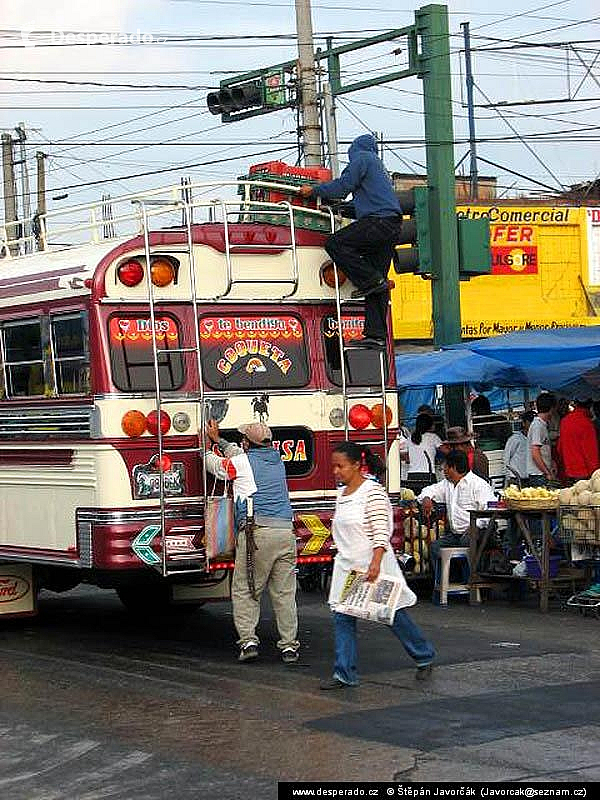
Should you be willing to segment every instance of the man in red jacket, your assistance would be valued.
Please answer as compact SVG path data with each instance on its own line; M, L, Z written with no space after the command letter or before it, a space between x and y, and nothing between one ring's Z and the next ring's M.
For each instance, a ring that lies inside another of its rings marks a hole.
M560 422L559 437L557 448L558 454L562 462L564 473L569 483L581 479L589 479L590 475L600 466L600 461L596 431L590 414L591 400L575 399L574 410L565 415Z

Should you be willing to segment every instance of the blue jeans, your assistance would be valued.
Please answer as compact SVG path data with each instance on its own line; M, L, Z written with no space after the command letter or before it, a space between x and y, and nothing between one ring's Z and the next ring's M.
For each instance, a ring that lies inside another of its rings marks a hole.
M347 615L334 612L335 660L333 676L343 683L355 686L359 683L357 664L358 652L357 644L356 627L357 618ZM408 654L415 660L418 666L430 665L436 653L431 643L426 640L418 626L413 622L405 610L400 609L396 612L391 630L400 641Z

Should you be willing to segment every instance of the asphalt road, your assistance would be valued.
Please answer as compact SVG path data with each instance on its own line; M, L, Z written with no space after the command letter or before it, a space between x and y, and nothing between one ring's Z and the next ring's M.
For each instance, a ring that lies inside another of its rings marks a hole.
M411 661L385 626L363 623L360 630L362 686L334 693L319 691L319 680L330 675L332 642L329 613L319 594L300 594L302 659L289 667L279 662L270 614L261 626L261 658L254 664L237 664L229 604L210 605L190 615L144 620L129 615L112 592L81 588L63 595L43 594L37 620L0 622L0 790L13 800L98 800L102 798L206 798L276 798L278 780L465 781L600 781L600 620L554 606L548 615L541 615L533 602L512 605L496 600L474 608L456 598L445 611L424 601L411 613L435 643L439 655L432 680L424 685L416 682Z

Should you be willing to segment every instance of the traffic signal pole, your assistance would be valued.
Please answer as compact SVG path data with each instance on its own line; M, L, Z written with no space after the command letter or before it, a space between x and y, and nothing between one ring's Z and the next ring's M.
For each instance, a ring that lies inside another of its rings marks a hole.
M447 7L443 5L429 5L417 10L415 14L417 34L421 42L420 62L422 69L427 169L429 193L429 215L432 263L432 302L434 347L459 343L461 339L458 244L456 220L453 133L448 18Z
M450 45L447 7L442 5L429 5L417 10L415 16L417 34L421 42L420 62L422 69L427 170L429 193L429 219L432 266L432 306L434 347L459 343L461 339L461 325L458 238L456 219L452 105L450 62ZM447 425L466 425L464 386L446 385L443 390Z

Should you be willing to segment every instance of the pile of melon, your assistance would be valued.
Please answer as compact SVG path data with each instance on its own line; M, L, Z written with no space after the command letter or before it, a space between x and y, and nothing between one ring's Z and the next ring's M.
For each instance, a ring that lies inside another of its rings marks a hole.
M561 489L559 493L559 501L561 506L569 506L568 512L565 508L561 515L561 522L563 531L572 533L575 540L585 540L600 543L600 469L594 472L589 480L580 480L571 487Z

